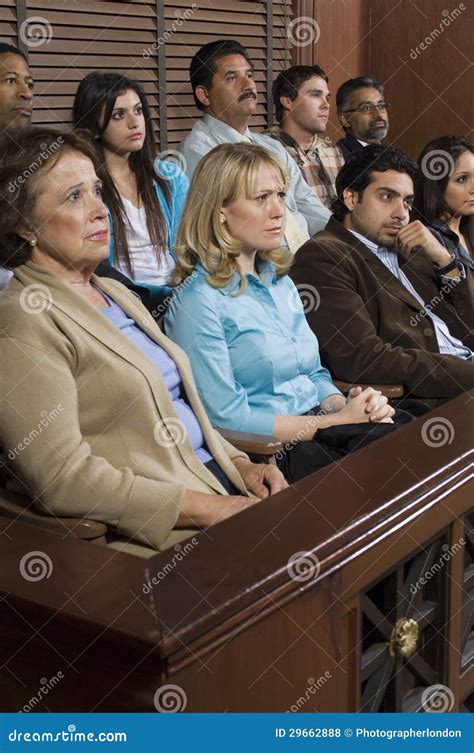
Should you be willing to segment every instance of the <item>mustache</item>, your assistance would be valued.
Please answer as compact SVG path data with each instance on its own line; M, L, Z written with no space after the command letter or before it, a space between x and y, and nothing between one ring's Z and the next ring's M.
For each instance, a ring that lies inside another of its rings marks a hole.
M381 125L386 126L387 126L387 121L382 119L379 119L375 121L372 121L370 125L373 126Z
M252 90L248 90L241 95L240 96L238 101L241 101L247 98L252 98L256 99L256 94Z

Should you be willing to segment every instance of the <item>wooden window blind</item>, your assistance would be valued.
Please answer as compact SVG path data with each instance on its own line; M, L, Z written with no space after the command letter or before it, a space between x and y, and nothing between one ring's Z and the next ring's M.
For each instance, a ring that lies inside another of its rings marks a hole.
M140 82L148 95L152 109L159 150L174 149L200 114L195 106L189 82L189 63L194 53L205 43L220 38L237 39L248 48L250 56L255 65L259 102L258 110L251 123L253 129L262 130L271 122L273 108L268 104L271 81L279 71L290 65L290 43L287 36L287 26L291 19L291 2L287 0L271 0L260 2L253 0L198 0L194 3L184 0L146 2L139 0L124 2L92 2L82 0L0 0L0 40L19 45L27 53L36 83L36 101L33 123L51 125L70 122L72 102L79 81L91 70L104 70L124 73Z

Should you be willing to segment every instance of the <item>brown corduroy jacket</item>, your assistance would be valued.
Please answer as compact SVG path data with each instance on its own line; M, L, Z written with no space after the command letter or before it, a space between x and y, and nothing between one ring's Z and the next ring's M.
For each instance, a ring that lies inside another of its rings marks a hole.
M439 353L434 325L413 296L379 259L338 221L332 217L325 230L316 234L297 251L290 274L302 294L310 286L318 292L310 297L320 305L308 307L307 318L319 341L322 362L330 371L334 378L353 383L395 383L404 385L406 393L414 397L437 399L450 398L474 387L474 362ZM399 257L400 265L427 306L447 324L452 334L474 351L474 276L468 268L466 278L455 285L445 285L435 273L433 265L420 250L406 261Z

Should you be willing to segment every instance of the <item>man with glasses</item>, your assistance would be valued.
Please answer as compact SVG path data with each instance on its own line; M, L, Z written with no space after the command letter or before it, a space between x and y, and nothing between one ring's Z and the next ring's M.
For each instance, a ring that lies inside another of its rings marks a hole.
M336 143L341 148L345 161L352 154L361 150L369 144L379 144L386 138L389 126L388 119L389 104L384 100L384 86L373 77L358 77L346 81L338 90L336 96L336 103L339 120L345 132L345 136Z

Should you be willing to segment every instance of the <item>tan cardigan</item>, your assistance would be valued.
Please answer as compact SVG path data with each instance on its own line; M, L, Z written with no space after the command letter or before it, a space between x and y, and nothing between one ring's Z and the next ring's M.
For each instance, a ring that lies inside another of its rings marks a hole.
M160 550L187 536L191 531L173 531L187 489L216 495L227 493L217 479L197 458L186 435L181 431L166 385L154 365L100 311L63 279L30 262L17 268L7 288L0 293L0 446L6 453L11 474L22 482L43 510L55 515L84 516L108 523L119 532ZM231 460L246 456L220 437L210 424L196 390L187 354L163 334L148 312L134 295L116 281L93 276L92 282L115 300L138 325L174 359L182 378L187 398L199 421L210 452L234 484L246 495L244 483ZM165 424L178 443L167 442L162 430Z

